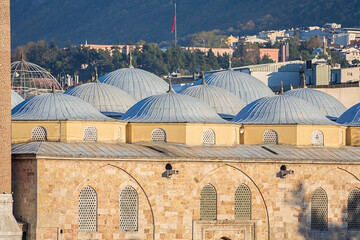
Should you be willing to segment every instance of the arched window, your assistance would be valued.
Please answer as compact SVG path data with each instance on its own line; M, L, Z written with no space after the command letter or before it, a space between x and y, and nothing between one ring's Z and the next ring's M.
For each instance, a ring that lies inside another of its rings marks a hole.
M312 136L312 145L319 146L323 146L324 144L324 136L322 132L318 130L314 130L316 131L313 131Z
M214 131L210 129L206 129L203 133L202 138L202 143L205 145L214 145L215 143L215 135Z
M87 186L81 190L79 196L79 231L97 231L97 196L96 191L92 188L93 187Z
M272 130L268 130L264 132L263 140L264 144L278 144L278 135L276 131Z
M200 195L200 219L203 220L215 220L217 217L217 194L215 188L210 184L206 184L203 188Z
M119 227L120 231L137 231L138 229L138 196L137 192L134 188L130 186L126 186L121 192L120 194L119 205L119 216L120 220Z
M166 142L166 133L163 129L159 128L155 129L154 129L151 134L151 141L154 142Z
M121 129L119 126L117 136L119 143L121 140Z
M95 127L91 126L87 126L86 128L85 126L84 133L84 140L91 140L96 141L97 139L97 131Z
M348 220L347 218L348 225L348 229L359 230L360 230L360 189L356 188L350 192L348 200Z
M244 184L242 184L236 189L235 194L235 219L251 220L251 192L248 186Z
M45 128L40 126L33 128L32 131L32 140L37 141L46 141L47 139L47 133Z
M327 230L328 228L328 202L326 192L321 188L317 188L313 193L311 199L311 229L314 230Z

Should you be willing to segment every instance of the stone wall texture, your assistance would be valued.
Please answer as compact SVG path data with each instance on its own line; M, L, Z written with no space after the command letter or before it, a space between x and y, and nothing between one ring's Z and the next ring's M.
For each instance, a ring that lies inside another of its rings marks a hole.
M159 239L219 239L225 237L235 239L359 239L360 231L348 231L347 226L347 203L350 191L355 188L360 188L360 172L359 163L331 163L303 161L280 163L269 160L269 162L256 162L226 161L218 159L182 161L175 159L166 159L155 161L146 160L66 159L28 159L13 157L13 176L15 216L29 224L27 239ZM78 201L80 190L90 185L97 193L98 203L97 232L78 232ZM129 185L136 189L139 201L138 224L138 231L120 232L119 227L119 196L122 189ZM319 186L325 190L328 198L328 231L311 231L311 195ZM213 184L217 193L217 219L200 221L200 191L207 184ZM251 220L235 220L234 215L234 196L236 188L245 183L251 190ZM162 177L166 163L171 163L174 170L178 170L179 174L172 175L169 179ZM294 174L290 174L283 178L279 177L280 168L284 163L288 169L294 170Z
M10 44L10 0L1 0L0 3L0 69L0 103L1 101L0 110L0 157L0 192L4 192L9 193L11 192L11 90L11 74L10 65L11 61L10 52L11 47Z

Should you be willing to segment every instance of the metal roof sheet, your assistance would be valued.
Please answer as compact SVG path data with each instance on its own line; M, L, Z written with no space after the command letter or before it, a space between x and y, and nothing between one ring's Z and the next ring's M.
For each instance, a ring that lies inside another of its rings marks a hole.
M17 105L24 101L24 100L18 93L13 90L11 90L11 109L12 109Z
M357 104L356 104L347 110L338 118L337 123L346 125L351 126L360 126L360 103L359 103Z

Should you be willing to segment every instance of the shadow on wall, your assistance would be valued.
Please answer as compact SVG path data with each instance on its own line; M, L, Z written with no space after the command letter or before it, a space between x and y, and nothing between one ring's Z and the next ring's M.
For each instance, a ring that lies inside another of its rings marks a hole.
M293 207L300 211L298 217L299 225L298 232L304 239L311 240L327 239L328 240L341 240L339 239L353 240L360 239L360 228L352 230L348 228L348 211L347 207L341 209L341 222L331 222L328 220L332 220L328 217L329 209L329 204L327 204L327 213L324 219L324 213L320 210L316 210L311 211L311 200L312 196L310 195L306 198L306 192L303 186L303 183L299 183L296 189L292 193L293 202L291 200ZM327 220L324 230L312 230L312 225L311 218L319 220L323 219ZM360 207L358 207L356 207L353 213L353 216L357 216L358 218L356 222L360 223ZM358 206L360 202L359 203L358 197L355 203ZM346 201L346 205L349 203ZM313 194L314 192L309 194Z

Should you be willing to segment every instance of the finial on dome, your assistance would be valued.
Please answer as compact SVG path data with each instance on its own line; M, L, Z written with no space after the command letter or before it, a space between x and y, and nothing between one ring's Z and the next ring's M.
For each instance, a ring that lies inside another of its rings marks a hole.
M283 81L281 81L281 87L279 95L284 95Z
M55 89L54 85L51 85L51 93L55 93Z
M132 64L132 59L131 48L129 51L129 68L132 69L134 68Z
M229 66L228 70L231 71L233 70L232 67L231 55L229 52Z
M206 72L202 71L202 80L201 85L206 85L205 78L205 73Z
M94 82L99 83L98 77L98 73L97 70L98 70L97 66L94 67L95 73L95 78Z
M169 80L169 91L168 89L167 93L174 93L175 92L172 87L172 83L170 77Z
M294 89L292 83L290 86L290 90L293 90Z

